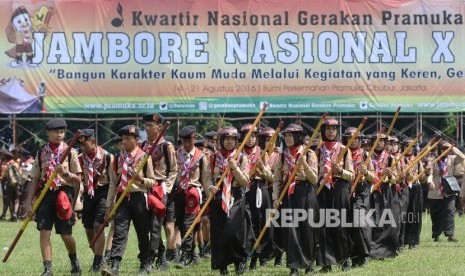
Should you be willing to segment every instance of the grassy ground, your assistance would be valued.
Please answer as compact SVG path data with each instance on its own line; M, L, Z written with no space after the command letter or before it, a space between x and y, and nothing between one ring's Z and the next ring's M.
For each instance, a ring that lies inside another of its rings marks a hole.
M415 250L405 250L399 257L382 261L370 261L368 267L364 269L357 268L344 273L334 267L331 275L423 275L465 275L465 266L463 262L465 258L465 217L456 216L456 236L460 242L456 243L449 243L443 235L440 243L434 243L431 238L431 223L428 216L424 221L421 243ZM35 227L35 223L31 222L14 250L7 263L0 263L0 275L40 275L43 270L39 247L39 234ZM66 251L59 235L52 235L53 263L55 275L69 275L70 266ZM74 233L78 246L78 253L85 275L89 275L87 272L91 265L93 256L87 245L84 231L80 220L74 228ZM132 228L130 233L129 244L120 271L122 275L136 275L139 264L136 258L137 250L136 236ZM23 223L0 222L0 245L3 250L2 258ZM172 268L162 275L219 275L211 272L209 259L204 259L200 265L194 268L179 270ZM246 273L250 275L286 275L290 272L285 267L273 268L270 263L268 267ZM229 266L231 273L234 266ZM151 274L162 274L155 272Z

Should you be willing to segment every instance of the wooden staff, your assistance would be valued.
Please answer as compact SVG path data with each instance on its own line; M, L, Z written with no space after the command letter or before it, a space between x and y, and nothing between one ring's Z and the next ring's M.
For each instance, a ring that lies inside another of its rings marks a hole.
M377 134L377 138L376 138L374 143L371 148L368 155L363 164L363 166L367 167L368 166L375 149L382 135L384 134L385 128L384 128ZM352 196L353 195L358 184L362 176L363 175L359 172L358 172L354 182L352 185L350 196ZM351 145L349 144L346 146L348 147Z
M437 146L437 144L443 139L441 139L431 146L427 147L426 147L421 151L415 159L410 162L404 171L406 171L410 170L410 168L425 156L433 149ZM372 187L371 193L377 189L381 185L382 181L382 179L386 176L383 174L380 178L377 183L375 183ZM397 164L401 160L399 158L395 163ZM396 177L396 182L399 181L398 177Z
M269 144L275 145L279 135L279 132L281 130L282 126L281 124L280 126L277 127L279 128L277 128L275 133L278 133L277 135L272 137L269 142ZM274 146L272 147L268 147L266 151L268 155L271 155L274 150ZM280 121L280 124L284 122Z
M355 139L356 138L363 127L367 119L365 116L362 121L359 125L356 131L350 139L347 145L350 145ZM320 183L320 185L317 191L317 195L319 195L332 174L332 169L330 169L330 170L326 175L326 176ZM339 164L342 160L349 149L349 146L345 146L343 150L341 151L340 152L336 159L336 164Z
M268 106L267 104L264 104L257 117L238 148L237 149L235 154L233 157L234 161L238 159L241 153L243 148L249 139L253 131L256 127ZM195 222L200 221L200 219L202 215L205 211L214 196L213 192L208 198L204 205L197 215L197 216L194 221ZM229 166L227 166L220 178L215 186L218 190L222 184L224 179L228 174L230 171ZM182 245L193 230L196 224L197 223L192 223L192 224L184 236L181 242Z
M431 150L435 149L437 145L438 145L441 140L438 140L438 141L421 154L419 155L411 161L403 171L406 172L408 172L414 165L425 157ZM399 176L397 176L396 179L396 184L399 180L400 182Z
M94 236L92 240L89 245L90 248L92 248L99 237L104 231L104 230L112 219L121 203L126 196L129 192L132 186L135 181L134 178L131 178L127 185L126 189L122 192L111 210L107 218L104 222L99 230ZM147 162L149 158L153 153L158 143L170 125L170 123L168 120L164 125L154 142L145 155L141 162L137 166L135 171L138 176ZM156 121L155 118L157 115L154 116L154 121ZM117 163L117 160L113 161Z
M297 162L291 174L287 179L286 184L283 189L277 201L279 206L280 205L284 197L287 193L288 188L295 178L296 174L300 167L300 162ZM311 141L313 141L318 133L323 123L326 118L327 114L325 112L314 130L309 142L306 146L301 154L302 156L306 156L307 152L309 151L312 144ZM274 216L274 210L270 213L270 217L267 220L258 237L249 255L252 256L256 249L258 248L259 244L271 222L271 221Z
M432 165L433 165L439 161L439 160L445 156L452 150L454 146L452 145L449 147L436 158L431 164ZM421 173L416 176L411 182L413 183L423 176L426 173L426 169L425 169L421 171Z
M54 170L42 190L39 196L34 203L32 210L27 216L27 217L8 250L2 261L6 262L24 232L30 221L35 214L40 204L45 196L51 185L54 181L58 174L55 170ZM68 156L72 148L73 148L79 137L81 130L78 130L69 144L64 153L60 156L59 164L62 164Z
M402 153L399 157L398 159L397 157L391 165L390 168L391 172L397 165L406 153L410 151L416 143L417 140L418 142L418 139L416 139L409 144L409 145ZM387 181L385 174L383 173L379 179L372 187L372 191L373 191L379 187L383 181L384 179L384 182L388 182ZM433 142L435 138L434 138L429 141L429 142L422 150L418 155L419 156L427 150L432 142Z
M275 132L272 137L271 137L269 142L265 149L261 152L261 154L259 158L263 161L266 155L270 149L273 150L274 148L275 143L274 142L279 134L280 131L284 123L281 120ZM256 171L257 169L257 168L256 164L253 164L253 167L249 174L250 177L252 177Z

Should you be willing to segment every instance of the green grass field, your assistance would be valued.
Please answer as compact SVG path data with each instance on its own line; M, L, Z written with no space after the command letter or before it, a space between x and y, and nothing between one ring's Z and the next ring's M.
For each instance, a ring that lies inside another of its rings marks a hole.
M443 235L439 243L434 243L431 238L431 222L429 216L424 220L421 243L415 250L405 249L398 257L381 261L370 261L368 267L364 269L359 268L353 269L348 272L343 272L338 268L333 268L331 275L450 275L465 275L465 267L464 263L465 257L465 217L456 217L456 236L460 242L450 244ZM7 262L0 264L0 275L40 275L43 269L39 246L39 233L35 228L35 223L31 222ZM52 241L54 275L69 275L70 266L66 250L59 236L53 234ZM131 228L128 247L120 271L120 275L135 275L139 266L137 255L136 233ZM79 257L84 271L83 275L89 275L88 271L91 265L93 257L87 243L81 220L74 228L74 236L77 240ZM3 250L2 259L23 222L0 222L0 244ZM204 259L200 265L194 268L179 270L173 267L166 273L153 272L152 274L175 275L219 275L210 271L210 264L209 259ZM287 275L290 271L284 267L273 268L271 262L267 268L262 268L252 272L247 272L248 275ZM234 269L232 265L228 268L232 273Z

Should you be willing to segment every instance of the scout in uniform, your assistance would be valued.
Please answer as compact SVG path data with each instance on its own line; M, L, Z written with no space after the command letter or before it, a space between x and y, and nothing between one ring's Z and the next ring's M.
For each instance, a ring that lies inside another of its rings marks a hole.
M397 169L396 167L391 171L390 167L396 159L385 150L387 138L386 134L380 134L380 138L371 159L375 178L372 183L376 183L383 176L381 184L377 187L372 186L372 193L370 197L370 208L375 210L373 218L373 222L377 226L372 228L372 242L370 256L375 259L383 259L389 257L395 257L398 243L398 224L399 220L397 208L399 208L398 197L393 194L393 189L391 189L391 184L393 188L396 183ZM383 226L379 225L381 217L385 211L390 211L396 224L395 227L387 222ZM378 132L372 133L372 139L377 139Z
M83 181L85 189L83 196L83 200L82 219L86 233L87 238L90 243L104 222L106 201L108 193L110 179L109 178L108 170L113 160L113 156L101 147L97 145L93 129L83 129L80 133L79 142L82 152L79 156L80 165L83 171ZM96 272L100 271L105 244L105 235L100 235L93 248L94 258L91 271Z
M214 193L214 199L211 203L210 208L210 215L211 227L210 231L211 243L211 266L213 270L219 269L222 275L226 275L228 272L227 266L233 263L237 274L245 273L247 256L249 251L252 234L250 214L244 194L247 185L249 181L249 169L247 156L241 155L237 161L232 158L236 153L236 147L238 143L239 134L236 128L228 126L218 130L220 148L215 155L211 156L211 168L213 172L213 177L215 185L228 166L230 169L219 189L212 185L208 190L207 197L210 193Z
M178 168L178 187L175 202L176 224L180 231L182 237L195 221L194 221L200 209L200 205L202 196L201 189L202 186L206 191L212 184L212 177L208 158L201 150L194 146L194 142L197 135L195 126L186 126L180 130L179 135L182 142L182 147L176 152L176 156ZM178 268L195 265L200 261L195 249L192 232L181 246L182 253L180 261L177 265Z
M130 224L132 219L137 236L139 252L138 257L140 261L139 275L146 275L150 269L150 264L149 260L150 254L149 232L150 228L150 214L148 209L147 194L147 188L151 188L156 184L154 177L151 157L137 175L136 169L147 154L137 146L139 137L139 128L133 125L128 125L118 130L118 135L122 137L122 142L124 146L124 151L120 153L118 160L115 159L110 167L110 184L106 204L106 218L112 209L113 202L118 199L127 188L128 183L134 178L134 182L129 191L119 206L114 217L114 233L110 261L111 267L106 267L102 269L102 275L119 275L119 266L125 251L127 243Z
M370 206L370 196L371 184L374 178L373 167L370 160L367 167L363 164L368 157L368 153L361 148L361 141L364 135L360 132L353 142L349 146L347 144L356 131L356 127L348 127L344 132L342 141L344 145L350 148L354 171L356 176L359 172L362 176L354 191L354 193L351 197L351 205L354 215L354 220L361 218L357 215L361 213L368 213ZM371 228L369 224L362 225L360 223L354 225L350 232L351 239L353 243L350 253L351 253L352 267L362 266L363 267L367 265L367 259L370 253L371 247Z
M14 222L17 221L19 208L19 201L21 184L21 180L19 164L15 161L13 153L6 152L4 156L4 165L6 168L4 172L3 179L3 184L5 187L4 191L8 199L6 203L10 211L10 221Z
M409 249L412 249L419 244L419 240L421 231L423 202L423 192L420 183L425 183L427 180L427 175L425 174L418 180L412 183L412 181L423 169L423 162L419 162L408 172L404 172L400 173L404 183L403 182L404 189L408 189L408 203L405 209L405 215L403 215L403 223L405 223L404 240L399 239L400 246L409 244ZM408 152L406 154L402 161L403 164L407 165L416 157L414 153L414 147ZM402 152L413 142L412 138L407 137L402 142Z
M257 139L258 130L255 128L245 145L242 153L246 155L249 161L249 170L252 171L255 166L257 167L254 174L250 176L249 190L246 194L246 198L249 204L255 238L257 238L261 230L265 225L267 218L267 209L271 209L272 205L271 198L268 192L268 188L266 182L272 182L273 178L272 177L271 169L260 157L262 149L258 146ZM256 268L257 259L260 259L260 266L266 266L266 262L272 258L273 251L272 232L268 228L261 241L259 246L255 251L253 256L252 256L249 269L252 270ZM241 129L241 135L245 136L252 126L251 124L244 124Z
M439 241L439 237L443 232L450 242L457 242L455 235L455 195L446 194L443 189L441 178L445 177L452 176L455 165L461 162L465 159L465 155L457 148L454 146L447 156L444 157L435 164L433 168L433 173L429 179L429 190L428 197L430 204L430 209L432 225L432 237L436 243ZM437 152L438 156L451 145L449 142L443 141L438 145L438 150Z
M31 203L34 192L31 188L31 179L30 172L32 168L33 162L34 164L34 159L29 151L23 150L21 153L21 158L20 169L22 181L22 186L23 186L21 195L20 199L19 212L19 218L24 219L27 215L26 210L32 209Z
M345 147L338 139L338 135L339 121L333 118L327 118L323 123L320 131L323 142L321 146L316 152L319 162L319 182L326 178L328 173L331 171L331 175L318 197L319 207L325 209L335 209L339 211L339 214L351 214L350 197L350 192L351 184L354 179L354 172L352 158L352 154L350 148L340 162L336 163L338 157ZM327 272L331 271L331 265L341 264L344 271L350 269L350 250L352 246L351 242L349 229L345 228L341 225L334 227L327 227L324 225L320 230L320 255L318 261L322 266L322 272Z
M157 258L156 265L159 270L164 270L168 269L168 265L167 258L173 260L175 256L174 235L174 204L170 204L167 208L165 217L159 217L153 211L151 213L150 247L151 261L152 265L156 256ZM149 192L154 192L162 196L163 203L166 204L167 200L167 195L171 193L177 174L177 166L174 147L172 143L167 141L162 137L159 141L151 157L152 161L153 169L156 181L155 190ZM158 114L147 114L142 117L145 123L145 128L147 132L147 139L142 145L143 152L147 152L157 137L161 129L164 119L162 115ZM165 219L165 231L167 243L167 249L165 255L165 247L161 235L161 229Z
M215 131L209 131L205 133L204 136L213 147L214 148L214 152L216 152L218 148L218 133Z
M107 238L106 243L105 253L103 263L107 264L110 258L114 231L114 224L115 223L111 222L110 227ZM116 134L112 139L112 141L117 149L117 153L115 154L113 158L114 160L118 160L120 155L124 150L124 149L121 136L120 136Z
M11 155L11 153L2 148L1 150L0 148L0 155L1 171L0 178L2 193L3 210L1 216L0 215L0 220L5 220L6 218L6 214L8 210L9 206L8 195L7 197L6 186L6 176L8 171L8 167L6 164L5 159L7 155Z
M32 185L34 189L40 191L54 171L57 171L57 176L46 193L37 210L35 220L37 223L37 228L40 232L40 244L44 267L44 273L41 275L53 275L52 268L51 244L50 240L51 236L51 231L54 225L56 233L60 235L67 249L72 268L71 275L81 275L81 270L76 251L76 243L72 235L72 227L75 222L75 218L72 207L76 201L77 193L79 189L81 169L79 163L77 151L72 148L62 165L58 163L68 146L64 141L63 142L67 125L63 119L57 118L49 121L46 125L46 133L49 141L37 154L31 171Z
M284 252L283 230L279 227L274 228L271 224L271 239L273 244L272 249L273 247L274 266L278 267L282 265L282 256ZM273 146L273 151L268 156L268 152L265 156L265 166L270 168L271 175L271 179L265 179L267 185L268 195L270 200L272 200L273 194L273 178L274 172L278 165L277 163L280 161L280 157L279 148ZM264 151L268 146L271 141L271 137L275 134L275 130L269 126L264 128L260 129L257 135L259 147Z
M273 208L278 210L279 206L278 199L288 179L298 162L300 162L300 166L295 178L290 185L283 202L283 208L291 210L312 210L314 214L318 214L319 210L316 195L315 185L318 179L318 165L316 156L313 151L308 151L307 156L302 156L305 133L300 125L294 124L290 124L283 130L284 140L286 147L282 154L279 162L277 162L273 177ZM308 221L299 221L297 226L286 228L284 230L285 247L287 256L286 264L290 271L290 275L298 275L298 269L305 269L306 273L311 273L313 270L313 263L316 258L316 254L315 250L317 244L318 230L312 227ZM296 214L292 211L293 220ZM314 221L318 221L318 217L316 217Z

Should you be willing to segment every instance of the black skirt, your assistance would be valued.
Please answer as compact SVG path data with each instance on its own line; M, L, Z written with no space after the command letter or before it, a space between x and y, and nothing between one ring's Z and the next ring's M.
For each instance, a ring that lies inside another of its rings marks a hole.
M237 264L241 262L245 262L250 251L254 240L251 221L250 211L242 188L232 188L232 194L234 202L228 214L223 211L221 197L222 192L220 188L210 206L210 222L211 252L211 268L214 270L224 268L230 264Z
M392 193L392 190L388 183L383 183L381 186L381 193L376 190L371 194L370 203L372 210L374 208L373 221L376 226L372 228L372 240L370 256L375 259L381 259L389 257L395 257L398 244L398 232L400 208L398 197ZM389 218L389 222L393 222L394 226L389 223L380 224L382 216L386 219ZM390 212L391 216L387 217L385 212Z
M409 186L409 202L407 210L406 222L405 243L409 245L418 245L420 240L422 221L423 199L423 193L421 185L417 184L413 184L411 188Z
M341 225L333 227L328 227L325 225L320 229L319 244L319 253L318 264L323 266L341 264L350 257L350 250L353 244L350 233L350 228L344 227ZM329 189L325 186L318 196L318 201L320 209L334 209L339 211L341 221L352 222L351 218L352 214L350 202L350 194L351 184L344 180L337 178L333 188ZM345 217L341 215L345 212Z
M287 257L286 264L288 268L295 269L305 269L312 265L316 258L316 246L318 242L318 229L312 227L307 219L306 221L299 221L297 227L288 227L282 228L284 233L285 247ZM316 217L309 219L319 220L318 214L319 210L318 204L316 196L316 191L313 185L306 181L296 183L294 191L291 196L286 196L281 210L286 209L294 210L299 209L308 210L312 210ZM295 220L293 216L292 221Z
M351 238L353 243L351 251L351 258L365 257L369 256L371 249L372 230L370 225L367 223L361 221L352 227L350 232L351 234ZM354 195L351 199L352 208L354 213L355 218L360 218L355 215L358 212L363 212L368 213L370 206L370 194L371 184L367 183L364 183L357 185Z
M250 209L252 226L255 239L257 239L260 233L265 225L268 218L267 215L267 210L271 210L272 204L265 181L261 180L253 180L250 189L246 194L247 203ZM259 245L255 251L253 257L257 257L262 261L267 261L272 259L273 255L273 229L269 227L265 230L265 233L262 238ZM261 195L260 202L257 202L257 190L260 190ZM256 205L259 204L260 206Z

